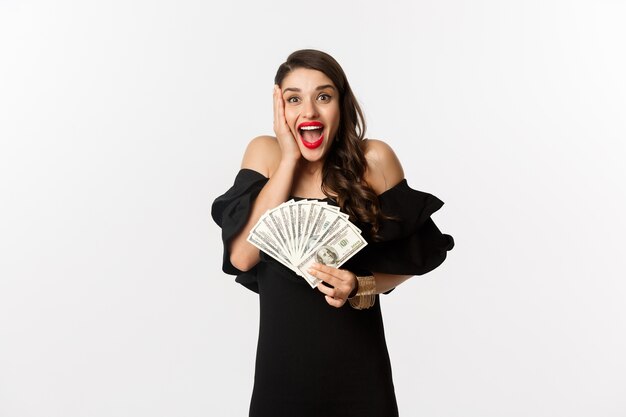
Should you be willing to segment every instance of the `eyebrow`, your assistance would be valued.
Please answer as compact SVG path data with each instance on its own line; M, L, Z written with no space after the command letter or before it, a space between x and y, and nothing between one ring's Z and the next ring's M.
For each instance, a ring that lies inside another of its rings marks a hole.
M316 91L319 91L328 88L335 90L335 88L333 85L327 84L325 85L317 86ZM301 92L301 89L292 87L288 87L283 90L283 94L289 91L300 92Z

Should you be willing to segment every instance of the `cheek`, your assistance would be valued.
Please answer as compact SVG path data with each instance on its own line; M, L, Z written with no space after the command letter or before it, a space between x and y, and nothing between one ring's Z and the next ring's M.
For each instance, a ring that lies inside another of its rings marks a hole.
M340 114L338 109L333 109L333 110L329 115L336 130L337 126L338 127L340 120Z
M333 118L332 126L333 124L332 131L333 136L338 132L340 123L340 118L338 114Z

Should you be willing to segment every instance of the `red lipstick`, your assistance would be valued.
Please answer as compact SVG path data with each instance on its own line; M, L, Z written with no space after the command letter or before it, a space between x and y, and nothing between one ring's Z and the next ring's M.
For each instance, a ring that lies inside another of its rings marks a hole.
M323 130L321 130L321 134L319 138L312 142L305 140L302 133L302 128L309 127L316 127L320 129L313 129L318 130L323 129L324 125L317 121L312 121L308 122L304 122L298 125L298 130L301 142L303 143L303 145L309 149L315 149L319 147L323 142L324 137ZM307 138L311 140L311 137ZM309 128L305 130L310 130Z
M298 124L298 129L301 129L302 127L315 126L323 127L323 124L319 122L315 121L311 121L313 122L304 122L299 125Z

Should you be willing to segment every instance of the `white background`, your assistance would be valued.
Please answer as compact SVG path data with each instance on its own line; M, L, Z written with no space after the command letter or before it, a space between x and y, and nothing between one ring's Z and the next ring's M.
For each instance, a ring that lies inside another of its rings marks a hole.
M441 230L455 236L456 246L440 269L407 282L381 301L401 416L437 417L568 416L626 416L626 295L624 250L626 102L626 4L619 0L442 1L390 2L234 2L217 6L201 1L0 1L0 417L199 416L247 416L258 331L258 297L221 272L221 232L208 216L212 201L232 184L247 142L257 135L272 134L272 91L274 71L292 50L311 47L329 52L341 63L367 116L369 137L386 140L399 154L410 186L436 195L447 204L433 217Z

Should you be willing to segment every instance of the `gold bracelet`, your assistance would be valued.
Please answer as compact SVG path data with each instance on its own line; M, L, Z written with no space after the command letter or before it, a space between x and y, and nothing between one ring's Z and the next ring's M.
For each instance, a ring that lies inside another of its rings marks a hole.
M348 300L352 308L360 310L369 308L373 306L375 302L376 298L376 291L375 276L367 276L361 277L357 276L358 286L358 290L356 295Z

